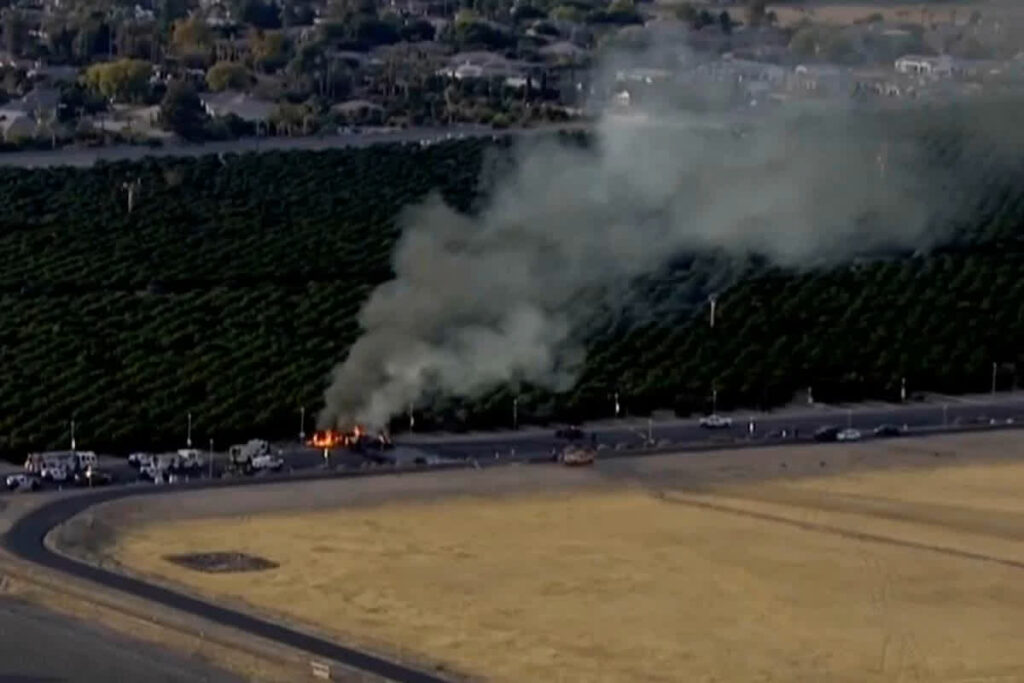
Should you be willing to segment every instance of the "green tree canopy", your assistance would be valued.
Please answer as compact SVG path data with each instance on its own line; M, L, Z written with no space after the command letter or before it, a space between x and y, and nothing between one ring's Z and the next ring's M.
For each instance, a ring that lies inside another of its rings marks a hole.
M210 90L217 92L229 89L239 90L247 88L251 82L251 74L245 66L236 62L220 61L210 67L206 75L206 83Z
M206 114L196 91L189 84L179 81L174 81L169 86L161 102L160 109L160 119L161 125L188 140L201 140L205 132Z
M115 61L95 64L91 65L85 72L85 82L88 87L109 99L119 101L135 101L144 96L149 87L149 81L152 71L152 65L147 61L135 59L120 59Z

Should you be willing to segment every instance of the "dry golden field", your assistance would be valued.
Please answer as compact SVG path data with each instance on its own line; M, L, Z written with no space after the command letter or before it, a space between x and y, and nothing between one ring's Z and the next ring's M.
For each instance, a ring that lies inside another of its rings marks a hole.
M461 495L237 517L136 523L121 534L113 552L127 567L212 597L313 626L343 641L482 678L503 681L1024 681L1024 464L1023 460L902 469L854 470L846 474L694 485L692 475L622 476L623 464L601 463L589 474L595 485L474 496ZM216 575L188 570L162 559L172 554L224 550L247 552L281 564L264 572ZM773 467L792 457L775 449L760 456ZM857 461L877 444L848 448L846 461ZM929 446L913 457L956 458ZM805 451L799 458L817 470L819 455ZM746 452L736 462L754 461L759 452Z

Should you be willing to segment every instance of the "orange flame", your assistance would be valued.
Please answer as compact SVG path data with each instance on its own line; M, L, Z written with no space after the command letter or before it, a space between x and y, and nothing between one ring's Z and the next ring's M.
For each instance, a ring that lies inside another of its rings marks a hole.
M340 446L350 447L358 445L365 434L362 427L357 425L353 428L351 432L341 432L334 430L317 431L312 438L307 441L307 445L317 448L331 449ZM386 438L382 435L377 438L383 442L388 442Z
M311 446L318 448L333 448L342 443L344 436L334 430L317 431L307 443Z

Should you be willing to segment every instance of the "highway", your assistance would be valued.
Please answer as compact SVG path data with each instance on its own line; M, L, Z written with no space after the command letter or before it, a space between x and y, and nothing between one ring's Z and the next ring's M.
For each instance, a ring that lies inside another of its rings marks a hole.
M394 143L435 143L457 138L506 137L524 137L559 130L578 130L587 128L588 124L581 122L569 122L562 124L551 124L529 128L494 129L489 126L470 124L455 125L448 127L421 127L377 132L369 130L360 133L340 132L335 134L294 137L251 137L225 141L216 141L199 144L173 142L157 147L142 145L115 145L100 147L70 147L53 150L31 150L0 153L0 167L43 168L66 166L89 167L101 162L135 161L148 157L195 157L207 155L252 153L278 151L313 151Z
M822 405L811 408L774 413L735 412L731 414L733 425L726 429L709 430L700 427L697 419L633 420L584 426L588 438L593 434L599 447L615 450L649 445L648 438L660 448L673 449L707 448L739 441L743 445L768 445L775 443L810 442L816 430L824 426L853 427L867 435L876 427L887 424L902 427L938 430L971 424L1004 423L1008 420L1024 423L1024 394L1012 394L970 397L949 397L947 401L898 405L840 407ZM451 458L497 459L528 460L550 456L551 450L565 444L554 436L554 428L541 430L530 428L524 430L487 434L431 436L405 435L400 443ZM776 433L784 429L788 435L784 440ZM750 419L754 421L754 433L749 432Z
M754 447L779 443L811 443L812 431L824 425L853 426L866 432L881 424L907 425L909 435L968 429L1005 428L1010 421L1024 426L1024 395L1010 394L972 399L952 399L948 402L897 406L845 408L826 407L756 416L754 437L749 439L747 419L737 413L732 428L713 432L716 443L708 441L709 431L700 428L694 420L670 420L650 423L651 436L658 446L652 450L648 442L646 421L589 426L602 449L598 457L625 457L662 448L677 451ZM444 678L262 619L50 552L43 540L53 527L93 505L122 497L165 493L167 486L137 485L112 487L57 497L17 520L3 538L3 546L15 556L44 567L62 572L288 646L395 681L434 683ZM499 466L505 462L545 460L558 442L551 429L528 429L499 434L415 436L400 443L482 466ZM173 488L189 489L271 484L281 481L308 480L327 477L404 476L433 468L330 469L311 467L265 477L197 480L177 485ZM784 428L799 431L799 439L768 439L767 432ZM321 462L315 450L295 448L291 454Z

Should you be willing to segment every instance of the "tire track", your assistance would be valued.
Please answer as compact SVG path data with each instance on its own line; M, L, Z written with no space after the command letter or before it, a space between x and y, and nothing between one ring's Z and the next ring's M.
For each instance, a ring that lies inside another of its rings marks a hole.
M1024 562L950 547L895 538L883 535L848 529L828 524L798 520L770 513L748 510L710 501L689 498L671 497L669 491L651 489L651 494L663 502L781 524L807 531L827 534L853 540L857 540L935 553L953 557L989 563L1024 570Z

